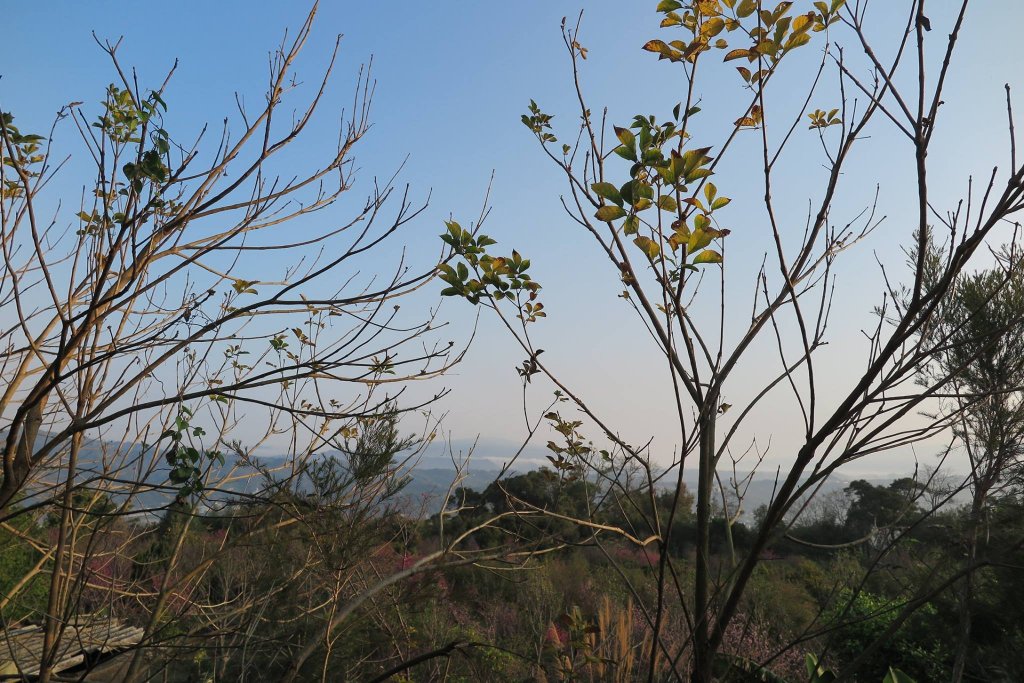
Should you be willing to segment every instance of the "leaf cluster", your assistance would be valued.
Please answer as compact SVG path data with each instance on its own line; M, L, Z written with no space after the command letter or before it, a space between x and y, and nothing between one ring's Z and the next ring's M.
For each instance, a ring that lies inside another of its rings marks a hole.
M507 256L494 256L486 252L487 247L494 245L496 241L483 234L476 235L472 232L465 230L455 221L446 221L447 232L440 237L461 259L453 266L445 262L438 266L439 277L449 286L441 291L442 296L460 296L476 306L483 298L498 301L505 299L519 301L522 294L526 293L528 300L522 307L520 315L525 321L532 322L537 318L546 316L542 304L535 302L542 285L532 279L528 272L530 261L514 250Z

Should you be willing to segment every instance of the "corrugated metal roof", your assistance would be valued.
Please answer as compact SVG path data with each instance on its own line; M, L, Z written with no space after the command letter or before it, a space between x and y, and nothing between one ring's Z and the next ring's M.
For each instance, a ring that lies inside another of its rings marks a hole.
M80 617L76 623L65 626L59 642L53 672L60 672L82 664L88 659L93 660L137 645L142 640L143 632L141 628L122 625L118 620L97 617L94 622ZM38 675L44 640L44 632L42 626L27 626L0 631L0 680L31 678Z

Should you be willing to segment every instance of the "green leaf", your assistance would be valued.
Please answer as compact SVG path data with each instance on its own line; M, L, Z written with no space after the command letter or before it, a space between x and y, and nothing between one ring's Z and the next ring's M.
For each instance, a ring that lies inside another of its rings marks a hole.
M666 185L674 186L676 181L676 176L671 167L670 162L669 164L656 166L655 169L657 173L662 179Z
M620 145L613 150L614 153L627 160L637 162L637 157L636 152L634 148L630 146Z
M900 670L890 667L886 676L883 680L883 683L916 683L914 679Z
M591 189L599 196L620 206L623 204L623 199L618 189L613 184L605 182L596 182L591 185Z
M668 12L677 10L681 8L682 4L676 0L661 0L658 5L656 9L657 12Z
M639 218L635 215L630 215L624 222L622 226L625 235L632 235L637 233L639 228Z
M653 259L657 257L660 252L660 247L655 241L645 236L637 236L634 240L634 244L642 250L649 258Z
M659 198L658 205L660 209L667 211L676 211L678 207L677 201L670 195L663 195Z
M624 217L626 214L625 210L621 207L616 205L607 205L599 208L595 215L598 220L608 222Z
M805 667L809 678L810 677L814 677L817 673L818 668L816 655L809 653L805 655Z
M675 150L671 150L670 168L672 173L677 179L685 174L686 164L684 158Z
M786 33L789 29L792 19L791 17L784 17L777 22L775 29L774 41L778 43Z
M684 153L682 158L684 163L684 171L688 179L694 170L709 163L712 159L706 153L711 149L708 147L693 150L689 150Z
M645 149L643 156L643 162L648 165L656 166L664 163L664 159L661 150L655 148L653 149Z
M630 180L623 184L623 185L619 190L620 194L626 203L633 204L634 200L634 192L633 194L634 181Z

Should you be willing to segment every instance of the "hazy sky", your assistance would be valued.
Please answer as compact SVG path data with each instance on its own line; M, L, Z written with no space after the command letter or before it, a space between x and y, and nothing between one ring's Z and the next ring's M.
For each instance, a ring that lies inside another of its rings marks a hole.
M362 184L324 220L343 217L364 199L374 176L388 176L405 161L401 179L431 205L407 234L409 247L427 264L436 254L443 220L450 215L467 224L478 214L493 170L492 211L484 232L530 257L550 316L533 331L546 360L632 443L652 442L655 453L671 454L677 429L663 365L629 309L616 295L622 289L585 234L560 209L564 182L518 119L532 97L569 133L579 118L559 28L561 17L584 11L582 42L590 50L583 77L592 110L609 107L609 121L622 124L639 112L665 117L682 95L678 71L638 48L658 33L654 2L531 0L508 3L439 1L435 3L325 1L298 71L314 82L338 33L345 34L335 76L311 135L290 157L298 165L324 151L317 136L336 137L337 111L349 103L357 69L372 56L376 88L372 132L356 152ZM188 139L202 124L233 116L235 90L258 102L266 77L267 56L286 28L300 25L307 3L228 0L133 5L110 2L28 2L8 0L0 52L0 109L14 112L23 129L45 129L60 106L72 101L96 102L115 75L89 32L111 40L123 35L122 61L137 68L142 83L157 85L175 58L181 61L167 94L172 135ZM841 259L830 343L819 360L827 396L835 397L865 363L860 329L869 326L883 287L875 257L898 274L903 258L898 249L912 232L913 202L908 200L909 146L885 125L876 125L848 168L836 206L836 223L851 219L880 192L878 213L887 220L871 238ZM942 120L930 160L936 198L952 209L970 176L1008 162L1003 83L1021 87L1018 33L1024 5L1010 0L975 1L950 76ZM522 436L521 384L514 370L523 355L486 314L466 361L443 384L450 387L448 430L462 443L480 434L483 454L501 458L501 448ZM727 335L749 317L753 277L767 247L754 138L715 178L721 192L735 199L721 218L731 223ZM820 197L824 159L811 132L801 125L775 194L797 238L802 231L809 201ZM758 412L750 426L761 444L772 443L769 462L786 462L800 425L785 393ZM710 135L717 117L737 118L743 95L738 77L704 81L699 92ZM724 395L735 404L779 367L771 345L761 345ZM467 337L475 312L462 302L448 301L441 310L456 341ZM958 2L930 2L934 44L940 46ZM859 465L862 471L893 472L911 467L910 453ZM875 26L895 25L894 2L875 0L870 16ZM784 75L798 101L811 65L805 64ZM550 387L539 381L530 391L534 408L550 396ZM811 106L836 107L834 81ZM252 262L241 269L262 273L280 264ZM817 53L809 46L803 58L813 62ZM67 177L69 192L84 183Z

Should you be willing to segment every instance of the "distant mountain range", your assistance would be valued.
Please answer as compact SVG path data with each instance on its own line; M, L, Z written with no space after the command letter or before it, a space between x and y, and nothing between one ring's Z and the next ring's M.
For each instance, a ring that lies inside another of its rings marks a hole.
M426 453L410 471L410 481L400 493L410 514L431 514L436 513L456 474L452 459ZM170 468L162 459L158 459L142 482L143 486L133 492L132 508L138 510L159 510L172 501L174 494L168 479ZM464 468L459 486L482 491L501 473L502 459L474 455L471 465ZM116 449L112 443L86 438L79 456L79 476L84 480L102 473L105 460ZM756 474L747 486L742 506L743 518L748 520L758 507L770 502L778 485L773 473ZM542 457L543 449L537 448L528 450L504 476L509 476L538 468L547 463ZM222 497L230 497L233 493L254 492L255 479L240 477L222 490ZM122 482L123 493L114 495L115 500L129 494L128 482L139 480L141 472L136 466L123 469L116 479ZM288 462L286 456L271 455L251 458L254 463L273 472ZM843 490L854 478L834 476L819 489L822 495ZM696 490L697 478L695 470L684 473L684 481L691 492ZM128 460L136 459L143 453L141 444L128 447ZM896 476L867 478L872 484L887 484ZM229 457L224 467L228 468L239 464ZM665 477L666 487L676 480L672 477ZM254 466L243 464L248 468L255 473ZM326 453L323 457L330 457L335 454ZM151 462L152 454L144 459ZM723 477L728 488L729 482Z

